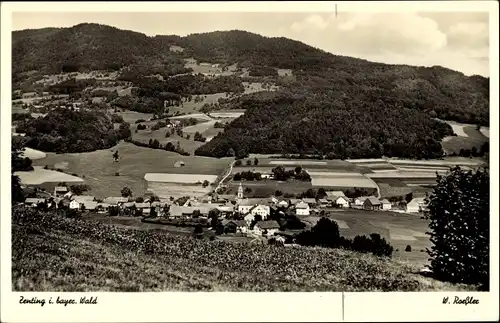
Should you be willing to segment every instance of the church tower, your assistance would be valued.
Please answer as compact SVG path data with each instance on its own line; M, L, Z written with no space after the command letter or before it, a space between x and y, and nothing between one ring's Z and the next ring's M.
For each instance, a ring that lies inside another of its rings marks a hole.
M238 188L237 198L239 199L243 199L243 189L241 181Z

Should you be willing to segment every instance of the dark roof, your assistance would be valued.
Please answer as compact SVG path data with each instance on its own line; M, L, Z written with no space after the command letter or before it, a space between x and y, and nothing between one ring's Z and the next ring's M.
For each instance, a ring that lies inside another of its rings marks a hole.
M380 205L381 203L377 198L373 197L370 197L366 199L365 202L368 201L373 205Z
M248 225L246 221L244 220L223 220L222 223L225 226L231 223L235 224L238 227L247 227Z
M279 224L274 220L270 220L272 221L260 221L256 223L256 227L257 226L262 229L275 229L280 228Z

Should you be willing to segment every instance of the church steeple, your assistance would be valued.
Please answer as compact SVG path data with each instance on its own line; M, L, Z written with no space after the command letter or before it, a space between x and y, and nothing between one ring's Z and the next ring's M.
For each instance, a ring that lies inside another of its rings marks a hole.
M241 181L238 188L237 198L239 199L243 199L243 189Z

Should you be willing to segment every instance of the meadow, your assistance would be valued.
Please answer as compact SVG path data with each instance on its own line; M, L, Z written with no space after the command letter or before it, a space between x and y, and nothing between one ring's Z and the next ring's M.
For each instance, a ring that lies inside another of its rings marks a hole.
M84 179L61 172L53 170L47 170L40 166L34 166L34 171L22 171L14 173L18 175L22 183L26 185L37 185L42 184L47 182L56 183L60 182L75 183L83 183Z
M12 287L14 291L88 292L93 291L150 292L157 291L371 291L474 291L474 287L445 283L416 274L421 267L407 263L344 250L304 247L284 248L270 245L206 240L174 235L158 230L152 231L113 227L98 223L66 218L53 214L16 208L13 213L12 222Z
M339 223L339 230L342 236L349 238L353 238L357 235L368 235L371 233L378 233L393 245L395 250L393 257L400 260L411 263L422 268L428 264L428 254L422 251L431 246L429 238L425 233L428 229L428 222L418 216L401 213L382 211L376 211L354 210L348 209L346 210L337 210L334 212L327 212L327 217ZM407 245L411 246L412 252L404 252ZM317 217L308 217L308 221L320 219Z
M478 150L485 142L489 142L489 128L484 129L483 131L477 130L475 125L467 124L462 124L454 122L448 122L452 127L457 136L451 136L443 138L441 144L444 151L448 154L455 153L459 153L460 149L471 149L475 146Z
M116 146L109 149L85 153L60 154L48 153L46 158L32 161L34 165L43 166L47 165L52 167L57 164L64 163L66 173L75 173L85 181L91 188L90 194L100 198L111 196L119 196L122 188L126 186L130 188L135 196L144 194L148 188L143 176L147 173L203 174L208 175L221 175L229 165L232 158L219 159L194 156L182 156L176 153L136 146L130 143L121 142ZM113 155L115 151L119 151L119 162L113 162ZM185 167L175 167L174 163L181 160L185 162Z

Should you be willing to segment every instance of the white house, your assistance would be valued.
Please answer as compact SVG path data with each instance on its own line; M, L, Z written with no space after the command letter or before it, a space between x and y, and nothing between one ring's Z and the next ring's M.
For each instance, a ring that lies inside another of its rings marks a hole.
M418 213L424 210L427 206L426 201L425 203L425 198L421 197L423 198L415 198L410 201L407 205L406 208L406 212L411 213Z
M260 221L256 223L253 229L253 232L258 235L264 235L271 236L275 234L279 229L280 227L278 223L276 221L272 220L273 221Z
M382 210L390 210L392 208L392 204L387 199L383 199L382 201L381 199L382 206Z
M362 196L363 197L358 197L354 199L354 205L357 206L363 206L365 201L367 201L365 200L369 198L368 197Z
M347 197L343 196L338 196L334 201L334 203L340 206L340 207L347 208L350 206L350 203Z
M264 221L270 214L270 208L268 205L264 205L260 204L261 205L254 206L250 211L251 214L255 216L255 215L259 214L262 218Z
M296 212L296 216L297 215L307 216L310 215L310 209L308 204L304 202L300 202L295 205Z
M80 203L78 201L74 200L72 200L71 202L70 200L69 207L71 209L79 209L80 207Z

